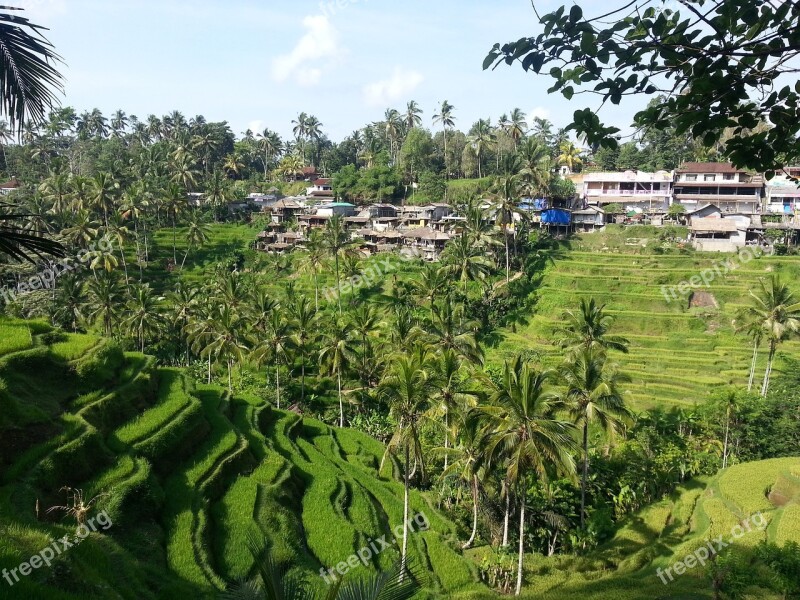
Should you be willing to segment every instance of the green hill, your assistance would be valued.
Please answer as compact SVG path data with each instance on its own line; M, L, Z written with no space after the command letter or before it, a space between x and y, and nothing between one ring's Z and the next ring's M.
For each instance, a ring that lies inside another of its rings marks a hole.
M657 598L711 598L712 594L705 566L698 564L681 575L674 573L674 565L699 550L697 556L704 556L702 549L722 536L722 541L729 545L719 550L720 560L730 556L743 556L751 583L746 591L749 598L781 598L758 585L768 577L762 564L752 559L752 550L763 541L781 544L800 541L800 458L784 458L737 465L720 472L716 477L687 482L669 497L644 509L628 520L613 539L585 557L530 557L527 563L525 597L541 599L578 598L589 600ZM480 560L484 550L476 549L470 553L475 560Z
M615 354L623 369L632 376L632 383L626 385L632 405L638 409L690 405L707 398L715 388L728 385L747 385L752 349L748 337L734 335L733 321L737 310L746 304L751 289L758 285L759 279L776 273L800 292L800 264L795 258L765 257L750 262L698 290L710 293L717 306L691 307L687 297L667 302L660 287L678 285L731 256L714 254L658 254L651 247L611 251L603 248L603 233L580 237L573 245L584 249L566 249L558 253L545 271L536 296L535 312L525 324L501 331L501 343L487 352L489 363L497 364L521 351L538 356L545 365L555 366L561 361L562 351L553 345L553 331L557 328L565 310L576 308L582 299L594 298L605 305L616 320L613 332L628 338L631 343L629 355ZM787 353L800 352L800 343L793 341L780 347ZM762 352L758 365L757 382L763 373L767 352ZM598 246L592 252L586 248L589 242Z
M257 398L233 397L213 386L194 386L181 370L156 368L151 358L138 354L124 354L115 344L90 337L56 334L40 323L1 321L0 360L0 569L14 569L56 538L75 534L74 520L46 513L47 508L64 502L63 486L83 489L86 500L102 493L95 511L106 511L114 525L90 535L91 543L83 543L56 560L52 569L38 569L12 586L0 581L0 598L86 598L133 598L212 597L228 582L252 575L254 561L247 550L248 538L264 536L276 558L323 585L319 570L336 566L385 533L387 541L395 538L390 529L403 522L403 487L390 474L397 467L387 460L382 477L377 472L383 453L383 445L355 430L334 430L319 422L272 409ZM440 515L424 494L412 493L412 515L423 513L431 526L410 536L411 553L431 574L426 587L447 596L484 587L477 582L477 569L455 551L455 526ZM361 567L366 572L388 567L399 557L394 545Z

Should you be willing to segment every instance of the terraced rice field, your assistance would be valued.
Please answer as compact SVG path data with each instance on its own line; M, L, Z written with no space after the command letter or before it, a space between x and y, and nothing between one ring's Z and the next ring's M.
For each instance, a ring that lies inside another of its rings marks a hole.
M382 535L394 540L392 529L403 521L403 487L392 475L396 466L388 460L382 474L377 473L384 446L357 431L329 429L325 424L273 409L257 398L232 396L216 387L192 385L180 369L156 368L152 358L136 353L122 354L114 345L84 336L70 336L52 343L18 323L7 321L0 326L27 334L27 343L8 344L8 353L0 359L0 375L11 410L37 378L41 388L60 386L61 392L22 419L0 429L0 569L17 567L48 540L75 532L67 519L59 521L33 509L63 503L62 485L84 489L88 498L102 493L95 510L106 510L114 525L107 531L100 531L61 561L56 591L50 570L37 571L14 586L12 597L83 599L90 588L96 598L213 598L234 581L253 575L254 561L247 548L249 538L264 538L275 559L322 586L319 569L334 567ZM411 535L409 546L412 557L431 573L426 587L449 598L484 591L473 564L459 553L455 526L440 515L423 493L412 493L412 515L424 511L432 529ZM387 568L399 557L396 544L361 567L364 574ZM119 568L109 566L115 559L125 564ZM0 584L0 599L9 592Z
M577 308L582 299L595 298L615 319L614 333L630 339L630 353L613 355L634 381L626 385L632 405L639 409L668 406L689 406L702 401L716 388L728 385L746 385L753 348L746 337L734 335L734 320L737 310L748 303L749 293L761 278L777 273L800 293L800 260L793 258L767 257L754 260L702 289L712 294L718 307L690 308L688 299L667 301L660 288L677 285L730 256L713 254L666 255L567 251L547 268L537 295L536 308L526 324L502 331L501 344L487 352L489 363L498 364L520 351L532 352L545 366L556 366L562 358L562 351L553 346L554 331L560 324L564 310ZM800 353L800 343L794 341L781 346L784 353ZM758 370L760 376L765 366L766 352L761 352Z

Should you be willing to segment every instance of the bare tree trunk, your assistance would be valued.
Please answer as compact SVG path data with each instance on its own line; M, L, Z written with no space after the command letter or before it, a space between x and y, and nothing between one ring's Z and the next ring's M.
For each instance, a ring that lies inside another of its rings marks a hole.
M444 445L445 449L444 464L444 471L447 471L448 467L448 459L449 457L447 451L449 448L449 415L446 408L445 410L445 424Z
M280 385L279 366L277 356L276 361L275 367L276 373L276 399L277 407L280 411Z
M588 423L584 423L583 430L583 462L581 488L581 516L580 521L581 527L583 530L585 523L585 507L586 487L588 476Z
M400 581L402 582L405 576L407 561L407 548L408 534L409 512L409 449L407 444L405 450L404 492L404 511L403 534L401 560Z
M508 539L509 528L510 508L510 502L511 492L510 488L508 484L508 479L504 480L505 493L506 491L504 522L503 533L502 546L506 548L509 544Z
M476 536L478 521L478 504L479 492L477 475L473 475L472 489L473 497L473 525L471 535L465 544L461 547L465 549L469 548L473 543Z
M776 345L774 341L771 341L769 354L767 366L762 387L761 392L761 397L766 397L769 387L772 368L775 354L776 350Z
M749 378L748 387L748 391L752 391L755 376L755 372L757 364L758 347L758 343L757 339L754 343L754 349Z
M723 469L727 467L728 452L729 436L730 414L730 407L726 411L726 418L724 439L723 454L723 462L722 467Z
M520 596L523 580L523 569L524 547L524 530L525 508L525 491L523 486L521 491L520 500L520 516L519 539L518 562L518 566L517 581L515 595Z
M341 374L341 370L338 370L337 375L338 391L338 395L340 410L340 427L344 429L344 414L342 397Z

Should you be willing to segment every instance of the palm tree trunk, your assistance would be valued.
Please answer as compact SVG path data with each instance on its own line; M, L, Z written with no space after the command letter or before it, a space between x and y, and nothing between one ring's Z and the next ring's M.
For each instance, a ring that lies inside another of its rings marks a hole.
M502 546L506 548L509 544L508 539L509 528L510 508L511 491L508 483L508 479L506 478L504 485L506 493L505 504L504 525L503 529L503 533Z
M301 403L304 403L305 393L305 354L303 353L301 357Z
M509 249L508 234L507 225L508 224L504 223L503 228L505 243L506 265L506 283L508 284L510 281L510 266Z
M228 362L228 386L229 392L233 393L232 392L232 360L228 358L227 364Z
M319 310L319 291L318 274L315 267L314 275L315 293L315 308L318 312Z
M173 243L173 265L177 264L176 251L176 221L173 213L172 220Z
M727 467L728 451L729 436L730 414L730 407L726 411L726 418L724 439L723 452L723 463L722 467L723 469Z
M404 511L403 534L401 560L400 581L402 582L404 578L406 570L407 558L408 525L409 521L409 455L410 453L408 445L406 443L405 452L404 489Z
M758 341L754 341L754 350L751 365L749 377L748 387L748 391L752 391L755 376L755 372L757 364L758 346Z
M207 382L208 386L209 384L210 386L212 377L211 360L211 355L209 352L208 361Z
M181 272L183 270L186 260L191 249L192 244L190 242L187 248L187 250L182 261L180 268Z
M344 416L342 396L341 373L340 368L337 372L338 394L339 403L340 409L340 427L344 429Z
M341 301L340 271L339 268L339 254L337 249L335 253L335 272L337 288L337 300L338 310L340 315L342 314Z
M279 367L277 355L276 356L275 366L276 378L276 399L277 409L281 410L280 409L280 384Z
M469 548L472 544L476 536L478 520L478 500L479 492L477 475L474 474L472 483L473 505L473 525L471 535L465 544L461 547L465 549Z
M774 340L770 342L770 349L769 353L767 366L761 391L761 396L766 397L769 387L772 368L775 354L776 350L776 344Z
M584 423L583 428L583 460L581 486L581 516L580 521L581 527L583 530L585 523L585 509L586 487L588 476L588 423Z
M449 414L446 408L444 417L445 421L444 444L445 451L444 460L444 471L447 471L448 467L448 455L447 451L449 448Z
M138 233L138 219L134 219L134 224L136 243L136 248L137 262L139 267L140 277L140 285L143 280L143 274L141 262L141 254L140 243Z
M525 501L525 491L523 486L521 490L520 501L520 516L519 539L518 562L518 566L517 581L515 595L519 596L521 592L523 577L524 538Z

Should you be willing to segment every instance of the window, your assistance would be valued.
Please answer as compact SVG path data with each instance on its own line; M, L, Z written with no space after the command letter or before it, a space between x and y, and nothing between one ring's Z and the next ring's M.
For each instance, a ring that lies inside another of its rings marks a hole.
M726 181L734 181L735 177L736 176L732 173L727 173L723 175L723 179Z
M685 180L688 181L697 181L697 174L686 174L685 176Z
M704 181L707 182L711 182L715 181L715 175L713 174L705 174L704 177Z

